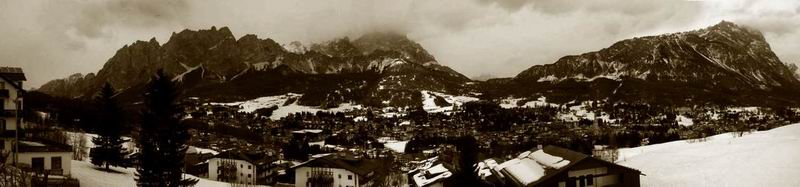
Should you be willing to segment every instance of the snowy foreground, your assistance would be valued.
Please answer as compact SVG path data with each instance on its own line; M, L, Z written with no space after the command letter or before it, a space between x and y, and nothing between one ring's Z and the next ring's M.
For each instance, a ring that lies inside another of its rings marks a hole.
M800 124L793 124L769 130L746 134L741 137L735 137L730 133L722 134L711 137L704 141L698 141L691 143L684 140L632 148L620 149L619 163L640 170L645 176L641 176L642 186L800 186Z
M134 187L136 184L134 179L135 175L135 168L113 168L116 172L106 172L101 170L97 170L95 166L90 163L82 161L72 160L72 175L79 180L81 187L107 187L111 186L122 187ZM199 179L199 182L194 186L203 187L228 187L232 184L200 178L187 174L186 175L187 178Z

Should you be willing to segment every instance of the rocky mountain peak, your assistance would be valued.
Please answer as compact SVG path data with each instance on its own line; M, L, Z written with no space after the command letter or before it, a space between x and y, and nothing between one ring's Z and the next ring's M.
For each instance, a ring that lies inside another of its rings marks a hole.
M800 88L800 82L772 51L761 33L753 29L737 25L731 22L724 21L706 28L692 31L633 38L618 42L607 48L598 51L564 57L552 64L534 66L517 75L515 80L525 82L540 82L558 85L562 82L593 82L599 80L609 80L619 82L641 81L656 84L666 84L689 85L707 90L756 90L753 92L770 92L774 90L783 90Z
M421 89L442 92L464 91L463 83L470 80L448 67L437 64L433 58L422 46L402 35L385 33L366 35L355 40L345 37L312 45L308 49L297 41L284 46L269 38L263 39L251 34L242 36L237 40L227 27L185 31L176 32L162 45L155 40L135 42L122 48L106 63L97 76L76 81L54 80L44 91L51 94L64 93L70 97L91 95L107 81L124 92L136 93L150 78L153 73L159 69L176 76L175 80L188 95L219 98L248 98L288 92L297 93L312 93L307 97L334 99L325 102L349 102L353 100L363 100L380 95L391 97L403 98L408 94ZM354 90L360 90L358 99L346 95ZM127 94L129 99L135 99L138 94ZM322 89L332 86L332 90Z
M410 61L422 64L427 63L436 63L436 59L423 48L420 44L413 41L404 34L393 32L374 32L372 33L368 33L353 41L353 43L362 53L370 53L376 50L391 51L393 50L401 52L406 59Z

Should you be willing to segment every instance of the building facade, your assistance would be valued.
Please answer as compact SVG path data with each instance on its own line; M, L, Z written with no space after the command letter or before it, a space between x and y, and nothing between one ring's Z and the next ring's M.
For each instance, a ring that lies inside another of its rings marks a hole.
M257 185L270 184L274 182L273 167L276 166L272 163L275 159L271 153L256 151L250 151L246 152L242 151L233 150L221 153L208 160L208 178L211 180L226 182L240 184Z
M314 187L318 186L347 187L366 187L373 186L375 171L381 165L374 160L336 155L327 155L321 157L315 158L296 166L292 167L295 178L294 182L296 187Z
M10 155L5 162L13 162L17 155L13 154L15 145L14 142L18 135L17 130L25 123L22 119L21 112L23 108L23 95L25 91L22 86L26 79L24 74L20 68L0 67L0 150L4 154Z

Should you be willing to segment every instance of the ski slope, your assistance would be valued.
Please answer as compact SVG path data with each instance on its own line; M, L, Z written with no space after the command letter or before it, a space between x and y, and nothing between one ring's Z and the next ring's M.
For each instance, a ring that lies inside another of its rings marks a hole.
M640 170L645 176L641 176L642 186L800 186L800 124L793 124L766 131L755 132L736 137L731 133L722 134L710 137L705 141L688 142L684 140L632 148L621 149L618 163Z
M302 94L288 93L287 94L281 95L261 97L256 99L246 101L226 103L209 103L210 105L233 106L239 107L239 112L250 113L254 112L259 109L268 108L275 106L277 109L273 111L271 116L268 118L275 120L282 118L294 113L307 112L314 113L318 111L337 112L344 112L362 108L362 106L360 105L348 103L344 103L334 108L323 109L318 107L300 105L298 101ZM292 100L292 102L286 102Z

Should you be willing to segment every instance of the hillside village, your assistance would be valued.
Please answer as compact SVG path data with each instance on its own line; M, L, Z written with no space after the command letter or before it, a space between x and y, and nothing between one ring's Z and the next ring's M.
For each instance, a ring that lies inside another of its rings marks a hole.
M651 186L800 186L800 72L796 60L800 56L791 40L800 38L800 3L704 1L635 2L599 1L476 1L411 1L306 3L273 1L242 2L194 1L89 1L65 5L46 2L9 1L0 4L0 21L12 27L0 27L0 66L0 187L208 187L628 187Z
M624 186L640 186L640 177L647 174L637 168L618 164L627 154L619 148L645 146L681 140L703 141L713 135L730 132L737 136L775 128L800 120L800 111L795 108L781 108L706 106L669 108L639 104L608 104L601 101L577 101L565 103L550 103L543 96L536 100L507 99L492 101L481 100L474 96L456 96L426 91L420 107L378 108L350 105L328 108L301 106L296 104L297 93L232 103L216 103L197 98L187 98L181 101L181 125L188 128L189 137L182 172L198 180L198 184L215 184L285 186L458 186L467 183L479 186L591 186L597 184L618 184ZM96 131L69 122L87 118L44 110L33 110L20 117L4 116L6 132L16 133L16 124L25 124L17 136L6 136L3 153L13 153L5 161L14 162L20 176L30 176L30 183L68 186L93 185L84 181L87 170L96 170L89 163ZM2 74L7 98L23 98L26 91L15 86L26 80L20 69L4 68ZM126 141L127 158L136 158L140 150L135 141ZM137 163L133 162L108 171L130 173ZM128 140L141 138L141 131L135 129L123 139ZM4 101L6 108L19 107ZM604 168L583 171L579 168Z

